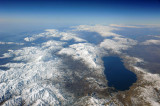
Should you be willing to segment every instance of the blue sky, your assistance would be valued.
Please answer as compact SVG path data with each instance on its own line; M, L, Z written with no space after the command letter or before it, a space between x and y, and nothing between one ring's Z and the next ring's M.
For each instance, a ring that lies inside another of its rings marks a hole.
M17 23L25 24L23 23L38 24L91 24L160 24L160 0L0 0L0 23L14 23L19 24Z

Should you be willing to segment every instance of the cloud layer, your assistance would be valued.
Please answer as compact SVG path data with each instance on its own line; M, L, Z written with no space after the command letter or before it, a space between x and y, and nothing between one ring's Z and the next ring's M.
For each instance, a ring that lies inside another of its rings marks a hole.
M151 40L147 40L141 43L143 45L160 45L160 40L156 40L152 39Z
M85 25L79 25L81 26L79 26L71 27L76 29L73 31L87 31L96 32L100 34L100 35L104 37L117 36L122 36L112 32L114 30L119 30L117 28L109 27L110 26L97 25L93 26Z
M121 50L126 50L131 47L137 44L137 41L127 38L117 37L116 37L112 39L105 39L100 45L100 47L102 47L108 50L110 50L114 52L115 53L121 53Z
M10 42L0 42L1 45L6 45L4 44L13 45L24 45L24 43L20 43Z

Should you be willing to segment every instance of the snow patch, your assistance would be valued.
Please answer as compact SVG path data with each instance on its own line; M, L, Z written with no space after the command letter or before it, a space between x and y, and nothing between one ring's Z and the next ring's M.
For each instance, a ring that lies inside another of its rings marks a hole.
M58 30L54 29L47 29L45 30L46 32L38 34L39 35L36 35L29 37L24 38L25 41L30 42L34 41L40 38L55 38L59 37L61 41L62 40L67 41L69 40L73 40L72 39L76 42L82 42L87 41L76 36L76 34L69 32L59 32Z
M93 68L97 68L101 67L100 62L100 55L97 54L101 54L97 52L101 50L100 49L93 45L88 43L81 43L77 44L74 44L69 46L69 48L64 48L60 51L57 53L61 55L65 54L71 56L75 59L80 59L78 60L82 59L85 63L88 63L86 64L90 66L89 67Z

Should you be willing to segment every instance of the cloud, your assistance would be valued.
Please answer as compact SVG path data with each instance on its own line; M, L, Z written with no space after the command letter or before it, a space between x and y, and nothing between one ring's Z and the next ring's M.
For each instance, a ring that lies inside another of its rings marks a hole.
M160 35L146 35L148 36L158 38L160 38Z
M112 27L120 27L133 28L141 28L143 27L135 26L123 25L111 24L109 25Z
M24 43L20 43L10 42L0 42L1 45L6 45L4 44L13 45L24 45Z
M160 38L160 35L156 35L158 36L153 36L159 38Z
M121 25L115 25L113 24L110 26L98 25L93 26L85 25L81 25L73 27L71 28L76 28L72 30L75 31L87 31L96 32L100 34L101 36L106 37L114 37L110 39L103 39L105 40L98 45L102 48L108 49L106 50L111 50L116 53L121 53L121 50L126 50L134 45L138 44L137 43L137 41L127 38L124 37L124 36L111 32L114 30L120 30L117 28L111 26L117 26L121 27L119 26ZM127 27L129 26L121 26L122 27ZM131 26L129 27L134 27L135 26Z
M141 26L143 28L159 28L160 26L160 24L139 24L139 26Z
M93 26L85 25L78 25L80 26L75 26L71 28L76 28L72 31L87 31L96 32L100 34L100 35L104 37L117 36L122 36L115 33L111 32L114 30L118 30L119 29L108 26L98 25Z
M147 40L141 43L143 45L160 45L160 40L156 40L152 39L151 40Z
M111 50L116 53L121 53L121 50L126 50L134 45L138 44L137 43L137 41L136 41L128 38L116 37L112 39L106 39L102 42L100 43L100 47L104 48L108 50Z

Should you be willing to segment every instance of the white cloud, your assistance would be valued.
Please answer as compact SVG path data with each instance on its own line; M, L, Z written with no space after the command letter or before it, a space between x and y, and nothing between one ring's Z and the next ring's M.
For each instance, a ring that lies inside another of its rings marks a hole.
M160 35L156 35L158 36L153 36L159 38L160 38Z
M137 43L136 41L128 38L116 37L112 39L106 39L102 42L100 43L100 47L102 47L108 50L111 50L116 53L121 53L121 50L126 50L134 45L138 44Z
M133 28L141 28L143 27L136 26L124 25L111 24L110 25L110 26L115 27L120 27Z
M71 28L76 28L72 31L87 31L96 32L100 34L100 35L104 37L108 37L112 36L114 38L112 39L106 39L102 42L100 43L100 47L104 48L108 50L111 50L116 53L120 53L122 51L120 50L125 50L133 46L134 45L138 44L137 43L136 41L128 38L123 37L122 35L118 35L118 34L111 32L114 30L120 30L117 28L112 27L112 26L116 26L112 24L111 26L95 25L96 26L82 25L81 25L73 27ZM128 26L124 26L122 27L126 27ZM129 26L132 27L134 26Z
M156 40L152 39L151 40L147 40L141 43L143 45L160 45L160 40Z
M93 26L85 25L78 25L80 26L71 27L76 29L73 30L76 31L87 31L96 32L100 34L100 35L105 37L116 36L122 36L115 33L111 32L114 30L119 30L117 28L109 27L110 26L97 25Z
M24 45L24 43L20 43L10 42L0 42L0 44L5 45L3 44L15 45Z

